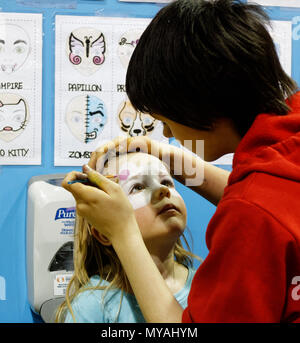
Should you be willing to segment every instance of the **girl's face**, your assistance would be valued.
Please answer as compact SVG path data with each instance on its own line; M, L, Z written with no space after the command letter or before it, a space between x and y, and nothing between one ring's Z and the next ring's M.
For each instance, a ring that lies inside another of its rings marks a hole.
M117 163L111 163L108 167L103 170L103 174L117 174L119 178L119 184L125 192L135 211L135 216L145 243L150 243L165 237L172 238L176 241L183 231L186 225L186 208L182 198L175 188L173 180L164 164L157 158L148 154L138 153L123 155L113 160Z

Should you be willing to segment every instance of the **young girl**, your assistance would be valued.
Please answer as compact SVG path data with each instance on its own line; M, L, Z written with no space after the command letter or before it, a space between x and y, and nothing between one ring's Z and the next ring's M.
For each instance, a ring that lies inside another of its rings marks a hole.
M184 308L187 304L187 298L194 273L192 266L192 254L183 248L180 239L186 226L186 208L183 200L175 189L173 181L166 167L160 160L153 156L139 153L122 155L110 160L108 164L102 171L103 175L112 174L117 176L117 180L134 209L136 219L146 246L165 281L177 300ZM70 282L66 295L66 299L57 313L57 321L74 322L145 322L143 315L133 294L129 283L120 261L107 237L98 233L84 218L77 216L74 245L74 275Z

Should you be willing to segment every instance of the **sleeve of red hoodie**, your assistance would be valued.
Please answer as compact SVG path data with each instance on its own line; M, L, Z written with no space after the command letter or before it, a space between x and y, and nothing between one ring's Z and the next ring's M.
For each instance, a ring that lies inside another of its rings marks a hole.
M235 199L228 199L218 206L217 210L208 227L206 237L207 245L210 251L207 257L199 268L193 280L188 300L188 307L183 311L182 322L279 322L286 319L300 316L300 301L294 301L290 295L291 280L297 271L299 276L299 249L296 245L292 235L272 216L264 210L253 204L243 200ZM295 266L295 259L298 259L298 266Z

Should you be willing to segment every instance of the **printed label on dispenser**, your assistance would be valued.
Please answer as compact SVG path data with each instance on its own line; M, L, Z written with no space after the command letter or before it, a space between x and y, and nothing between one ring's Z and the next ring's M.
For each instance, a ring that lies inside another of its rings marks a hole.
M60 228L59 233L62 235L73 235L75 222L76 211L75 207L71 207L69 208L61 208L57 209L55 216L54 221L60 223Z
M59 274L58 276L57 274L54 280L54 295L57 296L64 296L66 292L67 287L69 282L72 277L72 275L70 274Z

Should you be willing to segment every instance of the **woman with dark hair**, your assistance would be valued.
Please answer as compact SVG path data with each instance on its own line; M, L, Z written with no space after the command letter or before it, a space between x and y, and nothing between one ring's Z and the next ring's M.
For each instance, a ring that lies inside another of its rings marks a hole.
M139 148L163 159L169 154L171 171L175 171L180 155L196 170L204 169L204 180L190 188L217 205L217 209L207 228L206 239L209 253L194 277L186 309L182 309L168 290L145 247L129 206L120 201L120 188L94 171L85 169L89 178L94 180L100 189L77 184L69 185L67 181L75 179L74 173L67 176L63 185L76 197L78 210L98 230L109 237L121 261L146 320L153 322L300 322L300 214L297 201L300 193L300 94L295 83L282 69L272 40L267 30L268 18L260 6L233 0L177 0L160 10L143 34L132 56L127 73L126 88L131 103L139 111L148 113L164 122L166 136L173 136L181 142L191 141L190 150L197 154L197 142L204 141L204 161L212 161L227 153L235 152L231 175L178 148L140 138L130 140L129 146L116 140L100 148L91 159L90 166L94 168L94 162L116 147L119 151ZM191 175L183 166L181 175L173 175L182 183Z

